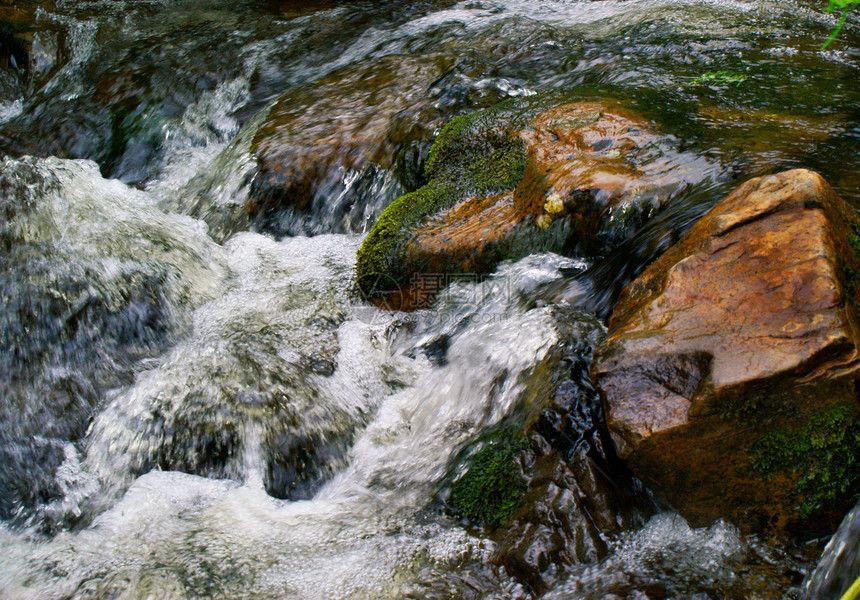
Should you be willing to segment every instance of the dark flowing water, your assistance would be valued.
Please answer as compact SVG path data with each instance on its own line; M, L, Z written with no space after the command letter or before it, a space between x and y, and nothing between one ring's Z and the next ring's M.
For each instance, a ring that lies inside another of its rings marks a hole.
M497 427L526 420L549 373L572 352L584 360L605 334L602 322L621 288L729 190L748 177L795 167L816 168L849 203L860 206L860 25L853 16L830 49L819 49L837 19L813 2L676 0L344 2L141 0L58 1L0 5L0 154L0 261L0 519L0 597L4 598L555 598L796 598L823 543L787 549L740 535L729 522L693 530L674 514L642 515L644 525L608 539L607 558L559 565L551 590L539 594L491 561L495 543L439 508L464 449ZM241 220L253 165L251 142L276 101L286 96L310 116L348 118L361 110L350 95L340 104L317 90L343 80L362 90L355 68L370 64L386 70L433 60L445 66L440 76L409 91L438 108L442 120L504 100L557 90L580 99L616 98L656 123L674 150L666 157L682 182L659 212L618 232L602 250L583 256L536 255L502 267L489 280L456 283L433 308L410 316L386 312L365 304L352 288L356 251L380 210L410 183L388 171L341 172L318 190L310 216L280 215L276 224ZM845 573L826 565L805 589L821 590ZM599 408L590 395L579 408L598 420ZM839 548L858 544L856 534L845 534Z

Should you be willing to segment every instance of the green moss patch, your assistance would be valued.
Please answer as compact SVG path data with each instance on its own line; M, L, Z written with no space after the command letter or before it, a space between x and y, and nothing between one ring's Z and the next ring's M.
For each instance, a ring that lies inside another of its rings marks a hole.
M760 394L750 394L737 396L719 407L718 415L724 420L731 420L746 419L755 422L763 415L767 414L766 409L773 409L773 403L767 401L766 395Z
M746 75L737 71L723 70L724 71L712 72L707 72L702 74L693 81L694 84L727 85L733 84L737 86L747 79Z
M502 434L486 442L484 446L469 459L467 470L452 486L451 506L458 515L467 519L472 523L492 527L496 527L510 521L521 504L528 487L516 463L516 459L520 453L529 448L529 442L522 437Z
M766 479L779 472L790 472L799 477L792 490L800 499L799 508L803 514L810 515L829 502L847 498L856 499L860 493L860 415L853 403L842 403L813 415L804 426L792 429L781 429L763 434L751 449L751 468Z
M361 290L369 294L382 290L372 289L368 286L378 285L380 273L387 276L383 281L405 283L408 276L402 256L408 233L439 207L452 205L456 201L457 193L453 186L439 183L425 186L398 198L385 209L357 253L357 282Z
M846 265L842 265L844 277L844 287L847 294L851 299L856 301L856 293L858 290L858 283L860 283L860 270L851 266ZM847 235L847 240L852 250L855 264L860 262L860 224L853 222L849 224L851 232Z

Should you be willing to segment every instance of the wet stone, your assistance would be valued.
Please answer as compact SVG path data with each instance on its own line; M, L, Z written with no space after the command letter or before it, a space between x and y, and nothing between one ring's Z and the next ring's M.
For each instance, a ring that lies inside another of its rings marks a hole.
M250 149L257 162L246 205L251 223L258 229L278 236L337 231L364 231L373 223L375 213L403 191L395 182L377 191L377 181L410 161L410 151L425 152L434 131L446 115L431 103L429 87L452 66L452 60L441 56L411 57L394 55L340 70L312 84L287 93L278 100L254 134ZM407 182L413 175L402 173ZM354 180L345 186L343 181Z
M675 245L626 288L611 317L609 336L597 352L592 370L606 403L607 419L618 452L636 472L695 525L705 525L720 517L730 519L744 531L796 535L800 540L829 533L854 498L860 478L849 457L856 453L856 375L858 367L856 320L860 220L819 175L803 169L750 180L713 208Z
M655 509L641 493L641 487L615 455L601 416L599 399L588 378L587 370L593 346L601 339L601 328L578 313L559 310L560 323L572 324L581 319L578 334L566 338L564 358L555 368L558 376L535 419L526 430L522 447L518 446L513 462L507 467L508 477L524 482L523 494L513 515L502 521L477 523L497 545L491 561L533 594L540 595L558 583L566 568L574 565L595 563L606 556L609 549L607 540L622 531L640 524ZM486 493L500 493L498 488Z
M268 459L265 483L267 493L273 497L294 500L310 500L332 476L342 469L346 462L345 458L353 441L351 436L344 436L338 439L299 437L283 432L276 435L265 450Z
M814 598L839 598L844 594L856 579L855 575L860 569L860 507L855 506L845 517L825 548L816 566L803 583L803 598L810 600Z
M588 254L600 253L620 242L684 189L713 175L713 166L677 149L677 141L618 102L607 100L596 102L566 102L557 95L546 95L506 101L490 109L459 117L444 128L432 147L425 186L394 201L376 223L358 256L358 283L364 290L381 273L397 285L389 286L400 295L406 308L421 308L416 280L442 273L466 274L491 272L500 261L542 251Z

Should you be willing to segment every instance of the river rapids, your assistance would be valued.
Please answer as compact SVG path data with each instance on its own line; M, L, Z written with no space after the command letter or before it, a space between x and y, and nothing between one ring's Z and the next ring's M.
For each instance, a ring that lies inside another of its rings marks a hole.
M605 334L604 322L620 289L742 178L794 167L818 169L846 201L860 208L860 21L851 16L839 38L824 51L820 47L839 18L820 3L791 0L477 0L473 1L56 0L0 6L0 180L0 557L0 598L8 600L91 599L316 599L495 598L501 599L830 598L858 549L857 515L849 515L841 538L792 547L743 536L728 521L695 530L642 488L619 533L603 536L604 552L551 566L546 588L538 589L494 561L499 541L452 513L447 499L470 448L496 430L533 418L541 397L561 385L554 373L588 361ZM287 93L310 118L349 119L360 107L319 92L315 85L350 79L362 64L400 66L433 59L443 74L410 90L447 118L505 100L557 90L626 100L661 126L697 177L662 210L589 256L541 254L502 264L491 276L453 281L430 308L411 313L383 310L367 302L354 286L356 251L383 208L410 185L385 169L335 171L316 191L310 211L257 223L242 215L254 166L251 147L264 119ZM585 429L603 417L583 367L564 385L576 391Z

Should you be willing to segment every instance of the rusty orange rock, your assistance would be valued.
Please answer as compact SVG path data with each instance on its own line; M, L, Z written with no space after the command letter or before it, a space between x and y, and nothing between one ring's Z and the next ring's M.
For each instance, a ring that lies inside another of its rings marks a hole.
M860 220L819 175L803 169L750 180L710 210L685 236L624 290L611 317L609 335L597 354L591 371L605 399L608 424L619 453L637 473L696 525L726 516L746 530L805 535L832 528L858 489L852 468L840 466L837 475L821 472L823 489L829 478L844 478L834 493L820 494L808 484L815 479L779 458L804 454L799 450L826 446L828 456L847 452L857 409L855 382L859 368L856 283L860 243Z
M519 258L535 252L558 252L585 255L601 254L636 231L642 224L682 192L717 175L722 169L710 160L680 150L678 140L617 101L606 99L584 102L549 94L510 99L492 107L457 117L444 126L430 150L426 168L427 185L396 199L383 211L357 255L357 280L360 289L372 296L371 286L382 274L404 297L411 297L408 287L426 275L472 275L492 272L500 261Z
M575 207L575 199L582 198L576 192L591 192L602 208L616 201L626 193L654 183L647 178L655 166L651 161L636 160L659 140L654 126L614 103L587 102L560 106L541 113L535 117L526 129L514 133L525 142L533 177L544 179L545 198L535 198L527 179L518 189L518 203L534 211L543 208L549 215L558 215ZM536 206L535 201L546 200Z
M581 246L590 244L613 217L613 211L630 209L646 213L656 209L686 180L682 161L667 161L653 152L664 139L658 134L654 125L611 101L568 103L539 112L521 129L509 131L508 135L522 141L525 163L523 175L514 190L487 196L471 196L430 217L414 231L404 251L406 263L434 272L484 273L493 269L500 259L517 257L535 251L561 251L570 241Z
M498 246L506 243L523 220L524 216L516 211L513 202L513 195L509 192L489 197L473 197L459 203L441 215L432 216L426 224L416 229L413 241L406 249L409 260L423 263L428 272L442 273L456 265L456 270L465 273L472 272L483 273L497 258L488 256Z

